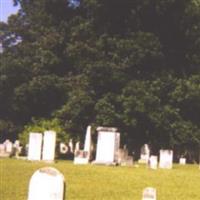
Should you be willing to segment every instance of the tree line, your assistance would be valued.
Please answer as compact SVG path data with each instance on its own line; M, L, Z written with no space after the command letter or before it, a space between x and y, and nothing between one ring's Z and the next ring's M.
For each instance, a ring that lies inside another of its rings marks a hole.
M194 158L198 154L200 142L200 29L200 3L196 0L133 0L82 0L78 1L62 0L15 0L14 4L20 4L21 8L17 14L10 17L7 23L0 22L0 40L3 46L3 51L0 55L0 128L1 140L8 138L14 139L19 137L24 138L28 131L32 128L38 129L42 126L59 128L60 134L59 138L67 139L83 140L87 125L99 126L115 126L120 130L123 143L127 144L130 150L135 149L146 143L150 144L154 153L161 148L172 148L179 154L190 153Z

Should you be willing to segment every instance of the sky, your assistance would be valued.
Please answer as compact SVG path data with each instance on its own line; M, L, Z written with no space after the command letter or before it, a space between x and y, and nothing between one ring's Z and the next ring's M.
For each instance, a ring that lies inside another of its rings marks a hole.
M13 6L13 1L11 0L0 0L0 21L7 22L8 16L9 16L12 14L18 13L17 12L19 8L18 6Z

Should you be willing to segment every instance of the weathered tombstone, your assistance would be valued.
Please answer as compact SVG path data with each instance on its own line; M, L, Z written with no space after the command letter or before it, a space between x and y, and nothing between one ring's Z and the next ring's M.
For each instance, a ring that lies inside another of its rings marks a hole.
M88 151L80 150L75 152L74 160L74 164L88 164L89 162L89 156Z
M171 150L160 150L160 154L159 167L165 169L171 169L173 164L173 151Z
M117 128L99 127L97 128L98 134L97 148L96 155L96 160L92 163L97 164L105 164L107 165L112 164L116 164L118 161L118 153L120 141L120 133L117 132Z
M148 144L144 144L141 149L140 158L139 163L143 163L147 164L150 156L150 150Z
M181 165L185 165L186 163L186 158L180 158L179 161L180 166Z
M28 153L28 160L34 161L38 161L41 160L41 156L42 144L42 134L40 133L30 133L29 138Z
M64 187L65 183L64 177L57 169L50 167L45 167L38 170L32 175L29 185L28 200L64 200Z
M4 144L0 144L0 153L4 153L5 151L5 145Z
M4 144L0 144L0 157L8 157L9 155L10 154L6 153L5 149L5 145Z
M151 187L148 187L143 190L143 195L142 200L156 200L156 189Z
M76 144L74 156L74 164L88 164L91 157L91 147L92 143L91 136L91 126L88 126L86 132L84 147L84 149L82 150L80 150L80 142L77 142Z
M80 142L78 142L80 141L76 142L75 147L75 154L77 150L78 152L80 149Z
M20 146L20 141L18 140L17 139L14 143L13 148L14 146L14 154L17 158L18 157L22 150L22 146Z
M149 168L153 169L157 169L158 161L158 157L156 156L152 156L154 155L150 156L149 161Z
M91 152L91 147L92 143L91 134L91 126L88 126L86 132L85 140L84 147L84 151L87 151L88 153L88 157L90 160Z
M56 141L56 132L52 131L45 131L44 134L43 145L42 160L49 162L53 162L55 157L55 153Z
M69 146L71 154L72 153L74 153L74 149L73 140L71 138L69 141L68 147Z
M5 152L11 155L13 151L13 144L10 140L6 140L4 143L5 147Z

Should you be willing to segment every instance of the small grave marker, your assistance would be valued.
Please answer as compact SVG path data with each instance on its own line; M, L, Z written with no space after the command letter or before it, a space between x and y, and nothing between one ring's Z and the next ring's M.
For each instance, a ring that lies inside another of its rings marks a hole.
M150 156L149 163L149 168L153 169L157 169L158 161L158 157L156 156L152 156L154 155Z
M180 166L181 165L185 165L186 163L186 158L180 158L179 161Z
M151 187L148 187L144 189L143 192L143 196L142 200L156 200L156 189Z
M148 145L149 144L144 144L141 148L140 158L139 163L142 163L147 164L149 159L150 153L150 149Z
M29 185L28 200L63 200L64 198L64 177L57 169L50 167L45 167L38 170L32 175Z

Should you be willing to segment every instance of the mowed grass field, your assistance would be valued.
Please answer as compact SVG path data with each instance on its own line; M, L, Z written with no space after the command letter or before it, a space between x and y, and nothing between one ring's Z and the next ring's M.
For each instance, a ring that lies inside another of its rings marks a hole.
M86 165L75 165L70 161L57 161L53 164L48 164L40 162L33 162L11 159L0 159L0 200L27 200L28 188L30 179L35 170L45 166L51 166L57 168L64 175L66 182L66 195L65 199L70 200L142 200L142 192L144 188L149 186L157 188L157 200L200 200L200 171L198 165L188 165L182 166L175 164L172 170L162 170L164 169L152 170L147 168L143 165L139 165L139 167L102 166Z

